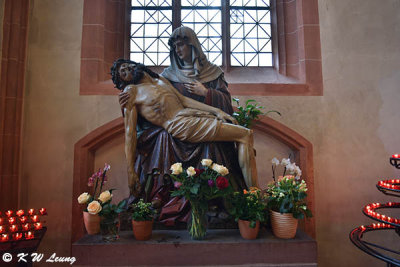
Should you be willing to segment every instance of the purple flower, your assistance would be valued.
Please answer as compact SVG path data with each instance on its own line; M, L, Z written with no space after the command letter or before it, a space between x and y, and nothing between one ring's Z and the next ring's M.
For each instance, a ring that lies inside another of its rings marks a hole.
M215 186L214 185L214 181L211 179L209 180L208 181L208 185L211 187Z
M88 186L90 187L94 185L94 180L93 176L91 177L89 177L88 182Z
M174 183L174 187L178 189L179 189L182 184L181 182L175 181Z

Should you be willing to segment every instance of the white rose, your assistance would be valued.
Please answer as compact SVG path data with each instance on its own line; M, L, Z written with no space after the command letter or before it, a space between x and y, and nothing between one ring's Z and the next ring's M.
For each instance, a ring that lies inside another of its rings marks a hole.
M102 208L99 202L95 200L95 201L90 202L87 207L88 212L91 214L95 215L99 213L102 209Z
M88 202L91 196L86 192L84 193L82 193L78 198L78 203L80 204L84 204Z
M274 157L271 162L272 162L273 165L279 165L280 164L279 160L275 157Z
M217 164L214 163L211 168L215 171L219 173L220 175L224 176L230 173L229 172L229 171L225 166Z
M172 174L177 175L183 172L182 165L182 163L176 163L172 165L170 169L172 172Z
M103 203L105 203L111 199L113 195L110 193L111 192L107 190L107 191L102 192L99 197L98 199Z
M202 159L201 164L204 166L208 167L212 165L212 160L210 159Z
M290 158L286 158L288 159L283 158L281 162L281 165L285 166L289 164L290 164Z
M186 172L187 172L188 176L194 176L196 173L195 169L193 168L195 167L189 167Z

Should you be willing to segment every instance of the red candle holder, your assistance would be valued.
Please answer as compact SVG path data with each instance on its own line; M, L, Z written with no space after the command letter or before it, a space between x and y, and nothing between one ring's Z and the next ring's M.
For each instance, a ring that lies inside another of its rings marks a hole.
M38 222L39 220L39 216L37 215L35 215L31 217L32 221L34 222Z
M35 230L39 230L42 229L43 225L42 227L42 223L38 222L34 224L34 228Z
M33 214L34 216L35 210L33 209L29 209L28 212L28 214L32 216Z
M8 221L10 225L15 224L16 220L16 218L14 217L9 217Z
M46 208L41 208L39 211L40 214L43 215L47 215L47 211Z
M27 221L28 217L27 216L23 216L19 218L19 219L21 223L25 223Z
M5 213L7 217L11 217L13 213L13 211L11 210L6 211Z
M28 239L33 239L34 237L34 233L30 231L26 233L25 234L25 239L30 240Z
M1 237L0 241L3 242L5 242L9 241L9 235L7 234L2 234Z
M11 225L9 228L10 233L11 232L15 232L18 231L18 226L14 224L15 225Z
M13 240L21 240L23 236L23 234L21 233L16 233L14 234L13 235Z
M22 210L18 210L16 213L16 215L20 217L24 215L25 211L24 213L24 210L20 209Z
M23 231L29 231L30 228L28 223L27 223L23 225L22 226Z
M4 226L0 225L0 233L3 233L5 231Z

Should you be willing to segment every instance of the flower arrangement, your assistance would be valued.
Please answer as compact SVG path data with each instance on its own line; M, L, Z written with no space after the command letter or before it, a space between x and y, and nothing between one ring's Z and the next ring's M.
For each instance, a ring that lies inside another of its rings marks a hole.
M132 220L137 221L152 221L156 212L153 208L152 210L152 204L150 203L145 203L141 198L138 202L131 205L133 211L132 214Z
M250 187L250 189L248 192L246 189L241 192L236 192L234 193L231 201L232 205L231 213L234 217L235 221L242 220L250 221L250 227L255 229L256 225L257 220L258 221L262 222L266 221L266 203L260 189L256 187Z
M171 166L172 175L171 176L174 181L175 190L171 194L171 196L180 196L185 198L190 201L192 210L192 222L189 231L193 239L201 239L205 237L206 231L206 227L205 214L208 209L208 201L215 198L224 197L232 193L233 189L230 185L229 181L225 176L230 172L225 166L213 163L211 159L203 159L201 162L203 169L196 169L193 167L188 167L185 171L182 167L182 163L176 163Z
M300 168L295 163L291 163L289 158L284 159L280 162L275 157L272 161L273 179L275 180L269 184L266 191L268 195L268 206L271 210L282 213L292 213L294 218L300 219L304 218L304 214L307 217L311 217L312 215L305 202L307 187L306 182L300 179L302 173ZM283 176L280 176L277 181L275 177L275 171L278 165L284 166ZM290 175L286 175L287 171Z
M107 181L107 177L106 174L109 169L110 171L110 165L106 163L103 169L100 169L91 176L88 180L88 186L93 188L92 195L87 192L82 193L78 198L78 204L86 204L86 211L93 215L99 214L102 211L104 204L111 201L112 197L112 190L108 190L101 192L104 185Z
M257 118L261 115L266 115L269 113L274 112L280 115L281 115L279 111L271 110L265 113L264 113L260 110L265 108L259 105L255 100L251 99L247 100L245 104L245 106L240 106L239 99L237 98L232 98L234 102L236 102L238 109L239 110L233 113L233 117L238 121L239 125L243 126L250 129L252 127L254 120L259 119Z

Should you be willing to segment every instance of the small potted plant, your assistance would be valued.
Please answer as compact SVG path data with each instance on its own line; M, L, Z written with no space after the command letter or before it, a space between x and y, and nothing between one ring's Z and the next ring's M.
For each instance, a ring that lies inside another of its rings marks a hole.
M133 210L132 217L132 223L133 233L136 239L142 241L147 240L151 238L155 211L152 207L152 203L145 203L142 198L136 203L132 204L131 206Z
M110 167L106 162L104 169L100 169L91 176L88 180L88 186L93 188L92 195L87 192L82 193L78 198L78 203L87 205L83 213L84 223L88 234L98 234L100 231L100 221L101 219L99 215L105 202L100 201L98 198L100 196L100 192L102 192L103 185L107 182L107 178L106 174Z
M231 203L232 204L231 213L234 217L238 224L241 236L245 239L256 239L259 231L260 223L266 221L266 203L265 203L261 193L261 190L255 187L251 187L250 191L244 190L241 192L234 192Z
M301 175L301 170L295 163L291 163L289 159L282 159L281 163L275 157L272 161L273 165L273 175L274 181L268 185L267 190L268 207L271 212L271 225L274 235L280 238L290 239L295 237L298 223L298 219L302 219L305 217L311 217L312 215L310 210L308 209L305 201L307 188L305 181L300 179ZM275 179L275 168L280 165L284 166L283 176L280 176L278 180ZM284 174L289 173L289 176Z

